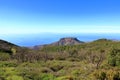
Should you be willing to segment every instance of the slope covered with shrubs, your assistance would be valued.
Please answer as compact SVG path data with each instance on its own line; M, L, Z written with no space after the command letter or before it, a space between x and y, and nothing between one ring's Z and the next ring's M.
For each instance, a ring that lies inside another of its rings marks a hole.
M39 49L35 50L30 49L26 48L16 49L17 48L11 49L12 55L11 55L6 52L0 52L0 80L45 80L120 80L120 42L113 41L105 39L102 39L87 43L77 45L73 45L57 46L49 45Z

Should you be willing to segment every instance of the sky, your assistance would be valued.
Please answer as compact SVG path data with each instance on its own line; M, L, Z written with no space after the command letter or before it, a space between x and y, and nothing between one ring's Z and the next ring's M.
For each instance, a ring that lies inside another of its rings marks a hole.
M100 38L113 38L117 39L119 36L117 36L120 31L120 0L0 0L0 39L6 40L13 43L23 46L31 46L40 44L44 44L53 42L58 40L58 38L69 36L76 37L81 38L79 39L88 41ZM87 35L91 33L93 35ZM108 35L103 35L106 34Z
M28 34L47 33L120 33L120 0L0 0L0 33L1 35L16 34Z

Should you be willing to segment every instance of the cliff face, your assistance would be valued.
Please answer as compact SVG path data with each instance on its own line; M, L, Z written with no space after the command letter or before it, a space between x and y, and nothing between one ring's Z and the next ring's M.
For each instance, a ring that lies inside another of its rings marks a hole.
M85 42L80 41L76 38L69 37L67 38L62 38L58 41L51 44L50 45L58 46L67 45L77 45Z

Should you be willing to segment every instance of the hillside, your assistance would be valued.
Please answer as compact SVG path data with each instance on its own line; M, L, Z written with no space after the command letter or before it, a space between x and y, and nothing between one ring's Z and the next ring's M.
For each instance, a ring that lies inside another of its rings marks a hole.
M18 46L12 43L8 42L4 40L0 40L0 51L5 52L11 53L11 49L13 48L17 48L16 49L21 47L19 46Z
M102 39L96 40L92 42L73 45L73 43L69 45L68 46L68 42L73 42L72 41L71 39L62 38L64 39L60 39L54 46L50 44L51 45L46 45L42 48L35 49L21 48L20 51L13 55L7 55L3 53L2 55L0 52L0 80L17 80L15 79L22 80L120 80L120 42L118 41L114 41L106 39ZM60 42L63 42L59 45L57 44ZM9 47L8 43L5 42L5 45L6 43ZM62 43L67 44L67 45L63 45ZM75 40L76 41L78 42L79 43L79 41ZM67 42L67 43L63 43L66 42Z

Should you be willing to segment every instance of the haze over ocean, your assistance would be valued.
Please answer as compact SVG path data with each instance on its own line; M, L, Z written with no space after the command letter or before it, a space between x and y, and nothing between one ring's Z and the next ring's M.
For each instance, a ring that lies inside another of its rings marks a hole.
M50 43L58 41L60 38L67 37L75 37L79 39L80 41L89 42L99 39L104 38L114 40L118 40L116 41L120 40L120 34L107 34L101 33L103 34L98 33L94 34L96 33L91 34L93 33L90 34L86 33L88 34L84 33L78 34L62 34L58 33L60 34L46 33L42 33L44 34L28 34L24 35L26 34L20 35L16 35L6 36L8 35L4 36L0 36L1 38L8 41L18 45L21 46L28 46L28 47L37 45L50 44Z
M80 40L82 41L86 41L86 42L102 38L106 38L111 39L120 40L119 33L120 35L120 9L119 11L120 5L119 6L120 0L0 0L0 39L6 40L13 43L23 46L30 46L42 44L47 44L56 41L60 38L65 37L76 37Z

